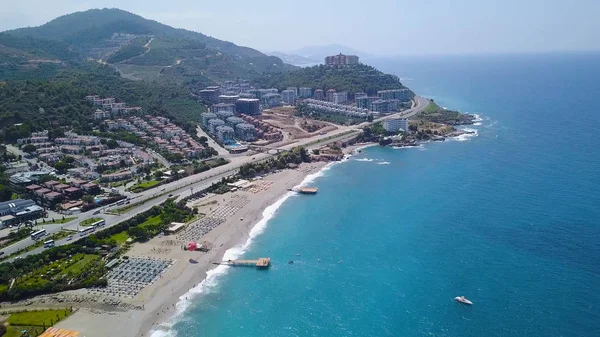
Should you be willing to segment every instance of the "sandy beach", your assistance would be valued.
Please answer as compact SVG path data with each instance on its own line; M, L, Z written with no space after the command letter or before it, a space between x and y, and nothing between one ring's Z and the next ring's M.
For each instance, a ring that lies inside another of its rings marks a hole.
M126 256L174 260L173 265L163 273L159 279L151 285L146 287L133 298L117 298L113 299L98 295L92 295L82 289L64 295L79 299L72 305L79 310L55 326L80 331L85 337L164 335L173 316L185 309L194 295L201 292L201 283L216 266L213 262L221 261L227 250L234 247L243 245L248 239L251 229L262 219L264 210L288 193L288 189L300 184L306 176L317 172L325 166L324 162L301 164L297 169L288 169L277 172L255 181L252 187L220 195L209 196L190 202L189 206L197 207L200 213L213 217L222 217L223 221L215 228L201 237L192 237L197 242L207 241L212 244L212 249L206 252L182 250L182 245L193 235L194 231L185 229L180 233L167 236L157 237L145 243L134 244ZM95 297L88 302L80 300L87 297ZM70 305L68 298L61 305ZM198 263L191 263L189 259L194 259ZM229 268L220 265L218 268Z

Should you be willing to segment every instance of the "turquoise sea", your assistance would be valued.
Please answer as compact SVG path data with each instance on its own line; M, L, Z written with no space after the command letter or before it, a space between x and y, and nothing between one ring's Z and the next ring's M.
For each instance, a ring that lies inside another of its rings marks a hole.
M341 163L329 167L309 184L320 187L317 196L291 196L266 212L271 219L258 225L248 246L229 253L250 257L271 256L274 266L265 272L247 268L216 270L191 300L180 305L182 312L168 327L170 336L459 336L463 337L500 336L600 336L600 69L600 54L551 54L490 56L438 57L374 60L370 63L382 70L400 75L407 86L447 107L481 115L480 125L470 126L478 135L409 149L369 148ZM475 303L469 307L454 303L453 298L462 294ZM158 330L153 336L166 335Z

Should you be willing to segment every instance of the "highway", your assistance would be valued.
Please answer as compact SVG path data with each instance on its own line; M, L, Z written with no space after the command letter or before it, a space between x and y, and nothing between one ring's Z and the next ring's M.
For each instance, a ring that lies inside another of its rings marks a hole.
M47 229L48 235L41 240L63 229L79 230L79 222L94 217L102 217L106 223L102 229L108 228L116 224L129 219L136 215L164 202L171 194L180 198L188 196L197 191L204 189L223 178L236 173L240 166L248 163L261 161L277 155L266 153L259 153L251 156L229 156L229 163L198 174L192 175L181 179L137 194L129 199L131 204L135 204L149 200L119 215L108 213L94 214L98 209L79 214L77 219L62 225L52 225L38 226ZM298 146L304 146L310 149L319 147L337 141L354 137L363 131L357 126L344 126L336 130L323 135L319 135L311 138L303 139L297 142L280 147L279 150L288 150ZM416 95L414 106L405 111L380 118L373 122L376 122L391 118L408 118L425 109L430 101L422 97ZM0 250L7 256L27 247L35 242L29 237ZM19 256L24 256L40 253L44 248L38 248ZM56 246L70 243L66 238L55 242ZM120 208L128 205L120 205L111 207L103 207L102 211ZM73 241L80 238L79 234L74 234ZM359 126L365 126L372 123L364 123Z

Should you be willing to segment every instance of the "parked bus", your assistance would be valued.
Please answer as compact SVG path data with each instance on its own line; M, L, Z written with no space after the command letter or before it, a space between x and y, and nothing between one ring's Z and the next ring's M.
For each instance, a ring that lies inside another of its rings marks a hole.
M86 234L94 231L96 229L92 226L88 226L88 227L83 228L79 230L80 237L81 236L87 235Z
M105 220L103 219L101 220L100 220L91 224L90 226L96 228L101 227L105 225Z
M49 240L44 242L44 248L48 248L56 246L55 245L55 241L53 240Z
M31 234L31 238L34 240L36 240L46 235L47 233L46 229L42 229L40 230L35 232Z

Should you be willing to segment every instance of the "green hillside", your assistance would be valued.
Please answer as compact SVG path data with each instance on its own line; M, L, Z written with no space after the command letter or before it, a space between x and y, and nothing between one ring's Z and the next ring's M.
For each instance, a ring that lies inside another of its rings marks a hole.
M273 87L281 90L291 86L298 87L307 87L326 90L330 88L334 88L338 91L346 91L352 94L358 92L364 92L370 95L375 95L378 90L406 88L400 82L398 77L390 74L385 74L370 66L362 64L342 67L332 67L321 65L303 68L295 71L281 73L265 74L254 81L261 87L268 88Z
M86 71L65 71L54 77L49 81L42 80L10 81L0 82L0 141L12 142L21 137L26 137L32 131L48 129L60 132L70 128L77 130L90 131L94 121L92 114L95 108L84 100L85 95L96 94L106 97L114 97L130 106L141 106L144 113L155 114L173 118L187 129L192 129L199 118L200 113L206 111L206 107L193 98L185 87L165 82L152 82L132 81L124 79L107 66L93 65Z
M28 79L40 76L47 77L55 74L62 69L56 65L49 69L48 64L39 65L35 64L31 65L28 61L37 57L67 61L62 67L69 66L86 58L101 59L111 64L126 78L135 80L166 81L189 85L193 88L236 78L247 78L252 79L267 73L287 71L296 67L282 63L279 58L266 55L251 48L240 46L195 32L171 27L119 9L95 9L62 16L38 27L19 28L0 34L0 61L6 60L5 64L0 63L0 78L9 79ZM10 48L14 49L3 53L3 49Z
M43 39L56 40L79 46L93 44L109 38L115 33L125 33L137 35L151 35L193 40L204 43L208 48L217 49L225 53L242 57L266 57L260 52L251 48L236 45L230 42L220 40L200 33L187 30L174 28L119 9L94 9L82 12L77 12L59 17L39 27L21 28L7 32L17 36L29 36Z

